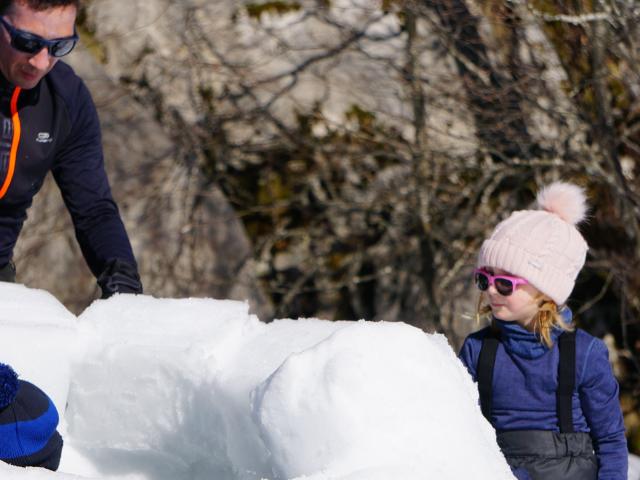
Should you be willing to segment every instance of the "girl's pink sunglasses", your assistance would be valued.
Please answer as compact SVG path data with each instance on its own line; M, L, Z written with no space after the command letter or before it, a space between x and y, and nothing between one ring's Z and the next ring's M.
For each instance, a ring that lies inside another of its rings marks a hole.
M477 269L474 271L475 283L479 290L486 291L492 285L494 285L498 293L503 296L508 296L512 294L517 286L523 284L528 284L529 282L525 279L513 276L497 275L492 275L482 269Z

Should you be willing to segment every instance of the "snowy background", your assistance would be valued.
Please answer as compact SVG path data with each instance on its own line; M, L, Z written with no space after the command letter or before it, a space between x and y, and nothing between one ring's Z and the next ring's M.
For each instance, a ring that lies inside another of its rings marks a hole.
M20 469L0 463L0 476L4 479L67 479L90 478L140 480L230 480L279 479L318 480L509 479L513 478L496 444L492 428L481 416L476 388L444 336L428 334L402 323L332 322L317 320L279 320L266 325L249 313L246 303L205 299L157 299L147 296L119 296L95 302L77 318L48 293L18 285L0 283L0 361L12 365L22 378L38 385L51 396L62 416L60 429L65 441L61 466L57 474L40 469ZM630 479L640 478L636 457L632 457Z

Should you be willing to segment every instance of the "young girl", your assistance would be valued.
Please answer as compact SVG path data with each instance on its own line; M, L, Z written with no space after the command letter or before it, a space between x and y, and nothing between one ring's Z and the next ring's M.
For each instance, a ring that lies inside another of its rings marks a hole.
M576 227L584 218L587 209L583 190L573 184L555 183L538 193L539 210L517 211L498 225L481 247L474 281L481 292L477 314L492 313L492 325L467 336L459 356L479 386L482 411L497 431L497 441L518 479L548 480L559 479L627 479L628 457L623 420L618 397L618 385L609 366L607 348L602 341L572 326L571 310L564 306L586 257L587 245Z

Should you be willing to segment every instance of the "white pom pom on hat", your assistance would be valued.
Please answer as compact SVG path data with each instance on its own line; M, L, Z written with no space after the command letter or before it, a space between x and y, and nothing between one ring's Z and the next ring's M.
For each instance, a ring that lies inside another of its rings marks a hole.
M555 182L544 188L537 194L537 204L541 209L555 214L565 221L576 226L585 219L587 211L586 197L583 189L577 185L561 182Z
M586 217L587 209L586 197L582 188L573 184L562 182L555 182L541 190L537 196L538 210L523 210L514 212L506 219L496 226L490 237L483 242L478 258L478 267L489 267L498 268L525 279L543 293L547 295L559 306L565 303L574 286L575 280L585 261L588 247L584 239L576 227Z

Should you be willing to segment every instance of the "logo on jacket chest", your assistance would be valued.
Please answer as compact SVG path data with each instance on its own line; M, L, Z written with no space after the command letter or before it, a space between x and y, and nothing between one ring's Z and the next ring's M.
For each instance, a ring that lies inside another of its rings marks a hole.
M53 140L49 132L39 132L36 137L36 142L41 143L51 143Z

